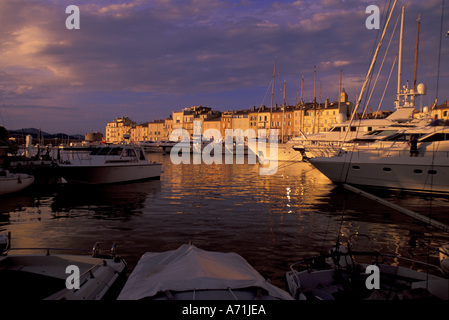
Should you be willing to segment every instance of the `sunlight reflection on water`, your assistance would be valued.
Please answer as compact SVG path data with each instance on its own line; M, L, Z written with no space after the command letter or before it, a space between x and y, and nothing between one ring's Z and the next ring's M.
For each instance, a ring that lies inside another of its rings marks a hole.
M279 163L277 174L270 176L259 175L258 164L173 165L168 156L160 154L150 154L152 160L163 162L163 172L160 180L101 187L52 186L47 188L33 188L23 193L1 198L0 231L12 231L14 247L26 247L39 246L89 248L98 240L106 250L116 241L118 253L126 259L131 269L144 252L171 250L191 240L198 246L206 250L238 252L261 273L271 278L274 284L284 287L284 276L290 264L307 256L316 254L333 246L339 233L343 240L352 233L369 233L375 249L408 255L410 248L409 241L412 234L422 235L422 239L426 239L430 233L421 225L398 213L336 187L308 163ZM429 200L389 193L387 197L404 205L408 204L413 209L425 210ZM446 235L433 230L432 247L449 240ZM441 198L432 203L444 208L447 204L447 199ZM427 246L414 248L414 254L423 253Z

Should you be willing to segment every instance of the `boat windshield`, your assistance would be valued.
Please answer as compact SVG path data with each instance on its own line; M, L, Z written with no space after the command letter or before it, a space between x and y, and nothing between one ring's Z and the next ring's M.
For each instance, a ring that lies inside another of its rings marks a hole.
M110 152L107 154L112 156L116 155L117 156L121 154L123 149L124 148L116 147L117 148L112 148Z
M120 155L122 152L123 148L117 147L112 148L110 147L98 147L91 151L90 155Z

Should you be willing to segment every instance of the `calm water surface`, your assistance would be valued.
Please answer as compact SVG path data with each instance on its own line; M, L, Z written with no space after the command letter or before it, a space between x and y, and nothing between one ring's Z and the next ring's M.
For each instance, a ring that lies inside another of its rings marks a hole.
M335 186L308 163L280 163L276 174L267 176L259 175L259 164L217 164L207 165L171 164L169 155L149 154L150 159L164 163L161 180L102 187L78 187L63 185L30 188L23 193L0 198L0 232L12 231L13 247L58 247L90 249L96 241L105 252L115 241L118 254L125 258L132 270L142 254L148 251L161 251L175 249L182 244L192 241L199 247L208 250L238 253L274 284L285 288L284 276L291 263L329 248L334 245L338 236L344 242L351 233L369 234L373 249L426 260L429 252L431 262L438 264L437 248L440 244L449 242L449 235L436 229L430 229L402 214ZM448 224L449 198L373 190L377 194L400 205ZM360 244L366 249L366 243Z

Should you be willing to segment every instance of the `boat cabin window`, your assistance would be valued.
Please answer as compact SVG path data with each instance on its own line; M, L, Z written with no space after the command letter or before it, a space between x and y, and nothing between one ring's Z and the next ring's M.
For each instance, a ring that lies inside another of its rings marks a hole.
M329 130L331 132L341 132L342 131L342 127L334 127Z
M96 155L100 152L101 148L97 148L93 149L90 153L90 155Z
M357 127L353 126L351 126L350 129L350 131L354 132L357 131Z
M397 132L397 130L376 130L369 133L367 133L367 135L380 136L388 136L393 134Z
M113 147L109 153L109 155L113 156L115 155L117 156L121 154L123 149L118 147L114 148Z
M145 160L145 156L142 150L139 150L140 160Z
M136 154L134 149L124 149L122 156L123 154L123 156L132 157L136 157Z
M93 150L90 154L91 155L107 155L111 149L110 147L105 147L103 148L99 147L101 148L97 148Z
M449 134L443 133L436 133L427 137L420 141L421 142L428 142L439 141L443 141L448 140L449 136L448 136Z
M395 135L392 137L386 139L385 141L398 141L405 142L410 140L411 136L411 134L410 134L402 133L404 134L399 134Z

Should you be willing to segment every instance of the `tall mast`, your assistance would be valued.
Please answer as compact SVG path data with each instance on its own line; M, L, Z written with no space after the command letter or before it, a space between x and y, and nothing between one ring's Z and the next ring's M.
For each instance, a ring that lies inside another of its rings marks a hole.
M341 112L341 101L342 79L342 68L340 71L340 82L339 86L338 103L338 107L339 111L337 112Z
M401 83L402 67L402 49L403 35L404 21L405 9L405 5L403 5L402 8L401 24L400 35L399 47L398 60L398 79L397 94L398 108L400 105Z
M316 113L316 107L317 109L316 100L316 64L314 67L314 99L313 103L314 113L313 122L312 133L315 133L315 129Z
M418 58L419 40L420 21L420 14L417 19L417 35L416 39L415 58L414 72L413 87L413 92L416 93L416 88L417 68ZM415 101L415 95L413 95L413 104Z
M286 81L284 80L283 97L283 107L282 124L282 144L284 141L284 130L285 114L286 103L285 100L285 93L286 95L285 89L286 85Z
M316 102L316 64L314 67L314 105Z
M270 116L269 125L269 129L271 129L272 115L273 104L274 96L275 77L276 69L276 63L277 57L275 57L274 71L273 73L272 88L271 103Z
M382 34L373 58L362 88L361 92L357 99L356 104L353 111L350 122L352 123L352 122L359 107L365 90L369 80L369 78L374 68L375 63L386 32L388 26L391 19L391 17L397 2L397 0L395 0L387 20ZM348 132L349 131L347 131L346 136Z

